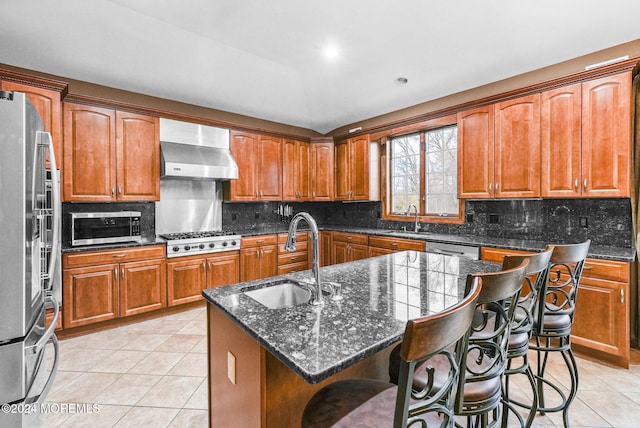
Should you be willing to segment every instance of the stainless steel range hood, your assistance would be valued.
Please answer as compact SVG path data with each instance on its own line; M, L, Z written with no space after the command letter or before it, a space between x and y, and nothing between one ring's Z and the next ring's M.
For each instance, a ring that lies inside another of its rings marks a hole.
M218 180L223 181L238 178L238 167L229 149L229 130L225 129L160 118L161 171L161 177L166 178L192 179L203 180Z

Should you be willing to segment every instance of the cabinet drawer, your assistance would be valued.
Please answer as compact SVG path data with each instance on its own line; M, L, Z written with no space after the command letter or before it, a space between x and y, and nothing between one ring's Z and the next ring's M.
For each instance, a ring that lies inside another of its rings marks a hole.
M301 251L307 252L309 248L309 242L306 240L302 241L298 240L296 242L296 252L303 252ZM278 254L285 254L289 253L284 247L284 243L279 243L278 246Z
M298 243L302 243L304 241L308 241L309 237L308 232L299 232L297 233L296 234L296 240ZM277 241L278 245L285 245L288 234L286 233L282 233L277 235Z
M304 261L304 262L293 263L280 266L278 266L278 270L277 274L280 275L288 274L289 273L303 271L309 269L308 262Z
M583 270L582 277L587 278L601 279L605 280L623 282L628 282L630 273L629 270L629 264L625 262L609 261L610 260L590 259L590 258L586 260Z
M336 241L351 243L358 244L368 245L368 235L348 233L342 232L337 232L333 231L333 240Z
M146 260L165 257L165 245L159 245L157 246L150 246L130 248L96 251L90 251L63 255L63 268L69 268L85 266L92 266L117 262L124 262Z
M491 262L502 263L505 255L522 255L533 254L530 252L519 250L503 249L497 248L481 247L481 260Z
M383 237L373 236L369 236L369 246L374 247L390 249L395 250L410 250L423 251L425 248L425 243L421 241Z
M267 245L275 245L277 241L276 235L264 235L262 236L247 237L241 239L241 248L246 248Z
M308 263L308 252L304 251L297 251L295 252L287 253L278 255L278 266L293 263L303 262Z

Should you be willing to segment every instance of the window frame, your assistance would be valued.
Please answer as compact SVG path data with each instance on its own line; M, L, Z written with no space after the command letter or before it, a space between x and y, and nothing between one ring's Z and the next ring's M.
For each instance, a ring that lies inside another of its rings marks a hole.
M418 222L429 223L463 224L465 216L464 209L464 200L458 199L458 215L449 215L445 216L425 214L425 160L426 152L424 132L449 126L457 125L457 115L453 114L410 125L397 128L391 130L382 137L383 148L381 165L383 165L382 177L383 191L381 196L382 202L382 219L387 220L410 222L414 222L414 217L413 213L408 216L391 212L392 205L391 203L392 193L391 189L393 176L392 171L391 138L418 133L421 133L420 154L420 201ZM461 149L458 143L458 152ZM460 174L458 169L458 179Z

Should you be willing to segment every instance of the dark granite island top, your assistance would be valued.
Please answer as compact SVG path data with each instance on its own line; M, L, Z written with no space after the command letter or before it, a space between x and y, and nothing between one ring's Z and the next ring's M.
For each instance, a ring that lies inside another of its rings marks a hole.
M342 283L342 301L327 300L323 307L315 307L305 304L283 309L269 309L243 293L244 290L260 288L278 278L302 279L311 276L309 271L206 290L202 293L209 302L222 311L262 346L308 383L317 383L376 353L401 339L407 319L436 313L459 302L464 293L466 277L469 273L500 270L497 264L432 253L407 251L321 268L321 280Z

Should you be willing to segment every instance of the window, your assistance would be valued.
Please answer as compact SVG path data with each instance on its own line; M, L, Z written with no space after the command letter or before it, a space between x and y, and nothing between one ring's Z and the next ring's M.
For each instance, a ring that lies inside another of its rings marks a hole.
M461 217L460 203L457 197L457 125L450 125L415 133L391 138L391 157L390 214L405 214L411 204L416 206L421 216L447 217Z

